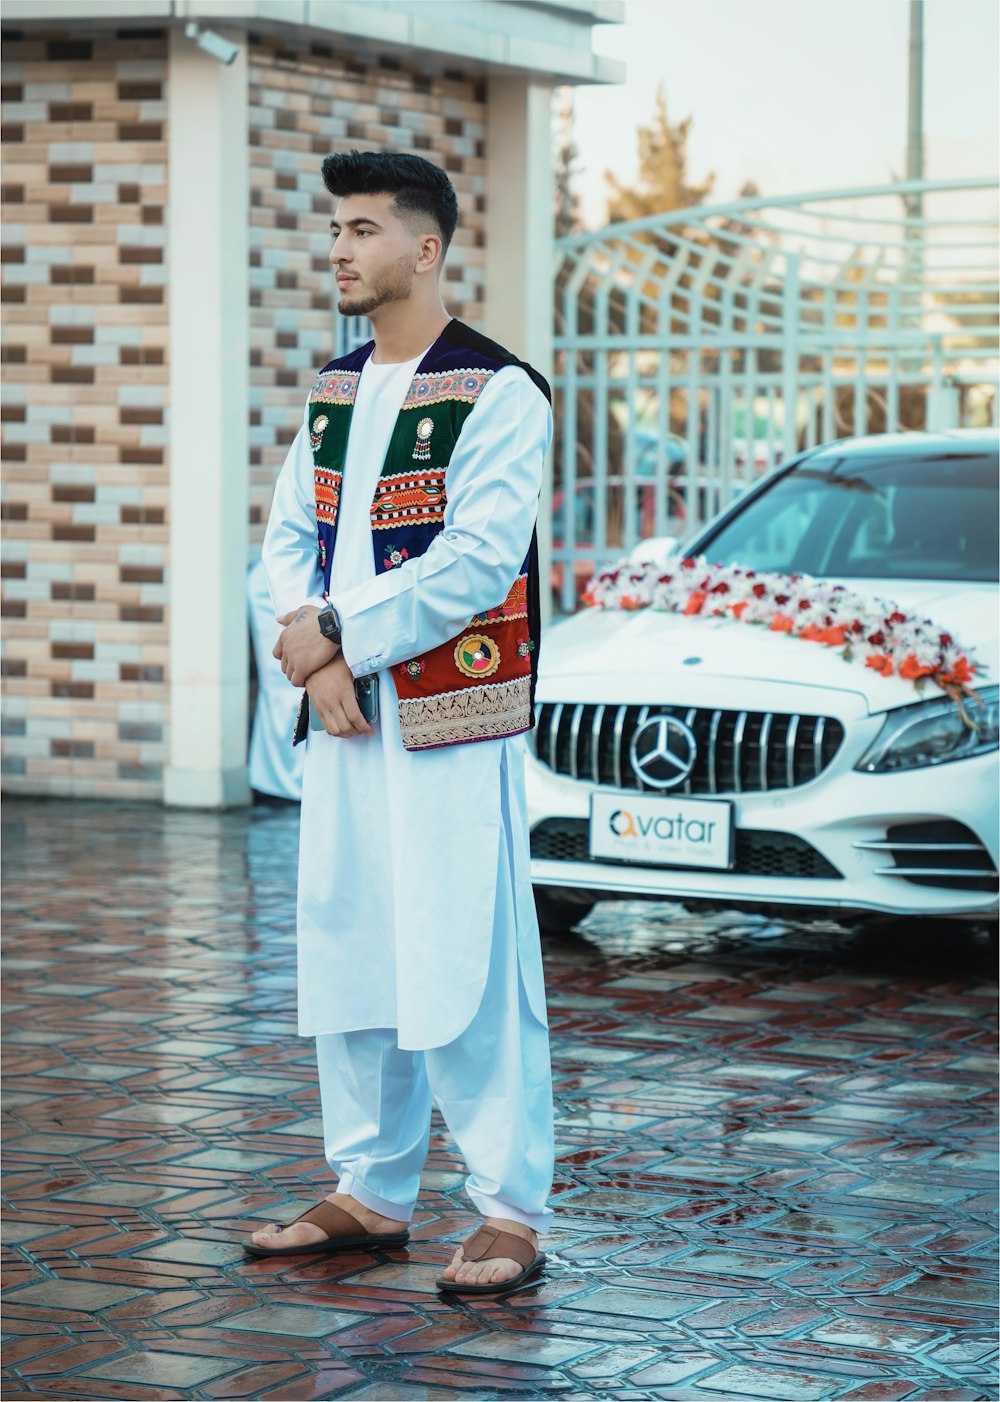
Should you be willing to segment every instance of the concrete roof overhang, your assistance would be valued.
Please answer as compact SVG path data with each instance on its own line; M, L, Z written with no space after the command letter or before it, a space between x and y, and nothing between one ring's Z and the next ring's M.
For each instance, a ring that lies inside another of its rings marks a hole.
M233 39L243 30L320 43L348 42L358 54L425 55L438 63L471 65L477 72L527 76L555 84L617 83L625 80L624 64L593 53L591 35L593 25L624 22L624 0L430 0L85 0L5 0L2 17L5 27L21 29L72 27L75 32L105 28L160 28L195 21L204 27L225 29Z

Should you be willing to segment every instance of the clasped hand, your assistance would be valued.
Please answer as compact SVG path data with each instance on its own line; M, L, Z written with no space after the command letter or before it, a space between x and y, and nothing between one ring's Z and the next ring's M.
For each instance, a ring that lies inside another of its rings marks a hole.
M323 636L316 622L320 609L306 605L277 619L283 628L272 654L281 661L283 671L293 685L306 687L310 703L322 719L326 733L340 737L374 733L373 727L366 721L359 708L354 688L354 678L339 646Z
M326 638L320 630L317 621L320 611L316 606L304 605L298 609L278 617L277 621L284 627L273 650L273 656L281 662L283 672L293 685L301 687L313 673L335 658L340 651L339 645Z

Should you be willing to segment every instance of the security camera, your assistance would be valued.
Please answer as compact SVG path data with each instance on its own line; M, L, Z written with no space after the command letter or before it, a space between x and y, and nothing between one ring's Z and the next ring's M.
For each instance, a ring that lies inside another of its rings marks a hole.
M202 30L198 24L192 21L187 23L185 31L187 37L195 41L202 50L223 64L230 65L236 58L240 51L239 45L227 40L211 30Z

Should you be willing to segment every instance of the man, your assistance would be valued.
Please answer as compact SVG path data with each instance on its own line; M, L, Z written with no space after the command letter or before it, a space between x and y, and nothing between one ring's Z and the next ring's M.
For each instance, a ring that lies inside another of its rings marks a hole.
M405 1244L428 1142L433 1096L468 1166L467 1192L486 1222L457 1251L438 1288L465 1293L508 1290L538 1274L553 1164L551 1081L539 939L530 879L523 769L523 733L531 727L539 635L536 515L551 420L546 382L509 352L449 317L441 299L439 275L458 218L455 193L445 173L417 156L350 152L324 161L322 178L337 204L331 225L340 314L369 316L375 340L322 371L277 483L263 553L281 634L274 651L292 685L306 687L296 738L308 735L302 798L298 886L299 1032L316 1037L326 1156L339 1181L334 1192L290 1226L254 1232L247 1250L268 1256ZM354 683L377 676L380 714L373 725L361 713Z

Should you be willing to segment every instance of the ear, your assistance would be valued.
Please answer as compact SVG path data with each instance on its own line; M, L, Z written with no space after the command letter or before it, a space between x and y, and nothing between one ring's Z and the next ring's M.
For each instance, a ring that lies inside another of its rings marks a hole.
M429 233L421 236L419 247L419 254L414 270L417 274L426 274L439 270L443 261L443 241L439 235Z

